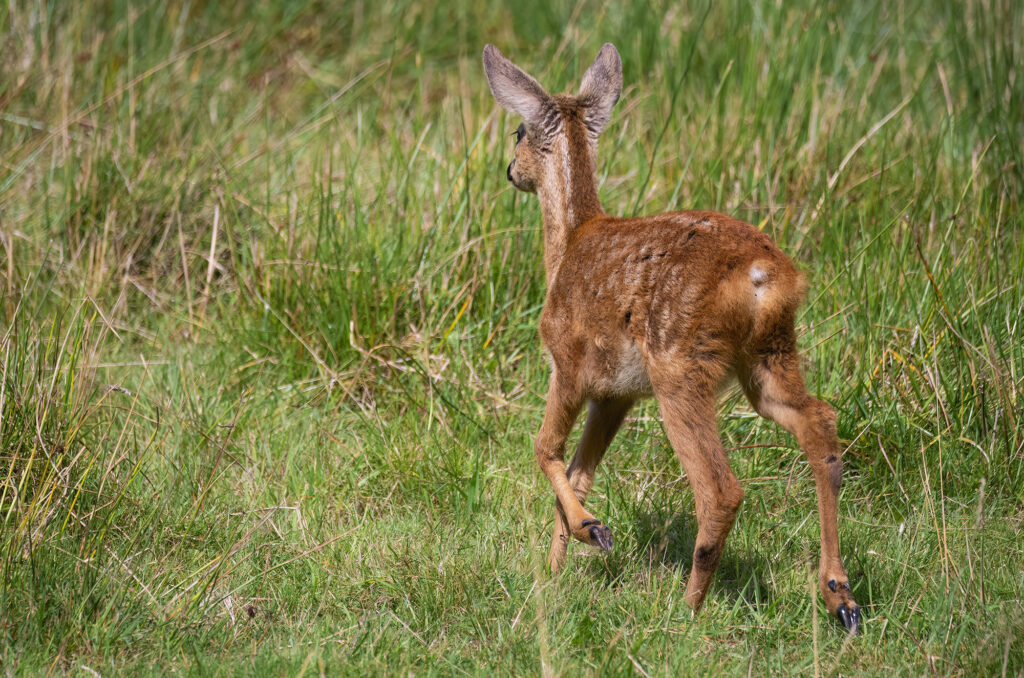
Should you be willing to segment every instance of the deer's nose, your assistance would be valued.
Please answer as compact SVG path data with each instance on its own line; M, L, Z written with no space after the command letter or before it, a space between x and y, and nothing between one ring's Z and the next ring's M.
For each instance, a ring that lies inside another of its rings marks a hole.
M511 172L514 161L510 162L507 168L507 178L509 182L512 182L513 180Z

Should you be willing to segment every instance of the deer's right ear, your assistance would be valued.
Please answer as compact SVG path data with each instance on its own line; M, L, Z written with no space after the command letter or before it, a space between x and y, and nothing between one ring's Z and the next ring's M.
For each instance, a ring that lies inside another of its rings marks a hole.
M519 115L530 125L538 124L542 119L550 97L537 81L502 55L500 51L489 43L483 50L483 62L491 91L497 103L510 112Z

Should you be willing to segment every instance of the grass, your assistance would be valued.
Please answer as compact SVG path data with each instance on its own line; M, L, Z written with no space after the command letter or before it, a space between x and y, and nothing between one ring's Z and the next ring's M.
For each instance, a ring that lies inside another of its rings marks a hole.
M0 9L0 417L0 663L12 674L698 674L1021 675L1024 670L1024 539L1024 307L1023 11L1015 2L719 3L704 5L557 3L351 2L340 8L296 0L244 10L240 3L13 3ZM535 330L544 292L538 205L504 181L514 125L492 102L479 62L483 43L493 42L552 89L572 89L606 39L623 55L626 89L602 143L599 172L606 211L626 215L690 208L716 208L760 225L805 269L813 290L798 322L810 389L837 407L846 452L840 523L843 555L867 619L862 637L850 642L823 608L812 582L818 542L813 484L795 443L730 391L722 401L720 429L747 496L704 610L694 619L682 600L695 532L692 497L650 403L637 407L600 470L590 506L616 532L615 552L600 558L575 545L567 571L553 579L542 567L553 516L551 493L531 455L547 374Z

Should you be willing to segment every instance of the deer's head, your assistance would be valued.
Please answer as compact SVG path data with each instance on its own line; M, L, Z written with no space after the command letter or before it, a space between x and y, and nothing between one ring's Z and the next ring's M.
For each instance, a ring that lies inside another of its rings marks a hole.
M620 56L612 43L606 43L584 76L578 95L549 95L536 80L506 58L492 45L487 45L482 55L491 91L500 106L524 119L517 130L514 157L507 169L508 180L518 189L525 192L572 191L574 187L574 175L593 181L597 138L607 124L622 87L622 68Z

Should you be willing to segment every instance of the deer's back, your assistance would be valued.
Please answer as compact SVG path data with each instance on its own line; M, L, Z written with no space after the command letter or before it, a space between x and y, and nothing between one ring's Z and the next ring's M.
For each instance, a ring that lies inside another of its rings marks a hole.
M766 234L744 222L717 213L693 211L630 219L599 217L584 223L572 234L551 285L541 320L541 336L556 363L575 363L601 383L590 384L592 392L644 394L650 390L646 369L662 361L685 360L732 362L737 354L780 323L792 326L793 313L803 297L803 277Z

